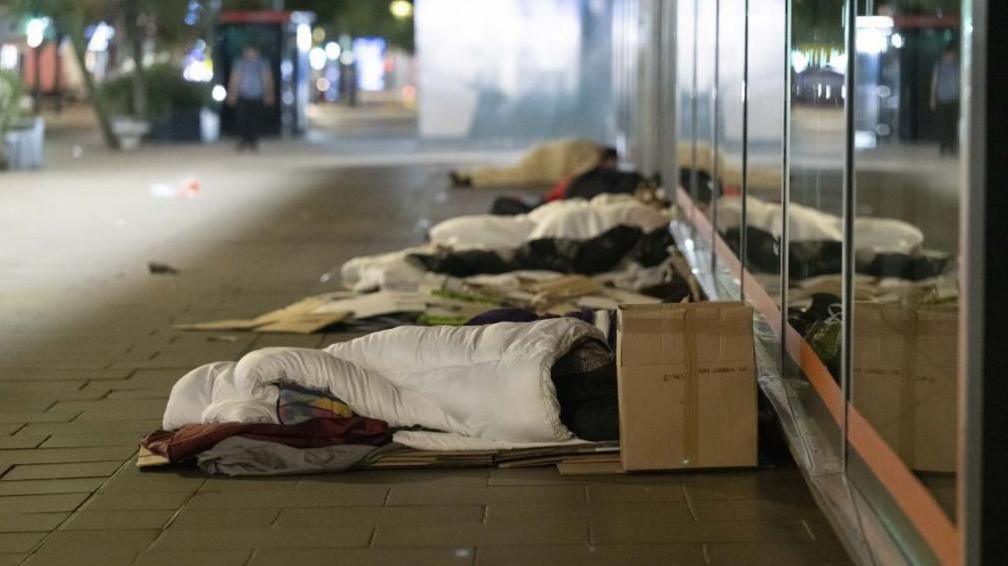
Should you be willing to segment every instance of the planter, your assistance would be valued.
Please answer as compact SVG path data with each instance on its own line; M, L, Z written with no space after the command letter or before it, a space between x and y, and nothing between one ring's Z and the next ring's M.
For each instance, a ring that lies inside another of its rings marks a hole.
M36 117L18 121L13 124L10 130L3 135L4 152L7 160L7 168L11 170L29 169L41 167L43 162L44 134L45 128L44 119L40 117Z
M126 117L115 117L112 126L115 134L119 141L121 149L128 151L135 149L139 144L141 139L150 129L150 125L145 121L135 119Z
M166 117L154 122L147 137L154 140L164 141L204 142L209 143L216 141L219 137L220 127L219 114L208 108L175 110Z

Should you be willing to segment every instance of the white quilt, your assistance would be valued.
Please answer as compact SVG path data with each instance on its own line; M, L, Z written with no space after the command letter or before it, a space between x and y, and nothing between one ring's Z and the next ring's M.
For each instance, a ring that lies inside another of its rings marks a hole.
M589 201L581 199L558 200L543 205L526 214L507 216L484 214L460 216L437 224L430 231L431 244L456 250L475 249L509 249L519 247L526 241L545 238L557 238L577 240L590 239L620 225L636 227L646 231L651 231L668 224L669 217L666 211L656 209L643 203L632 196L601 194Z
M389 422L392 427L421 427L443 432L405 431L396 433L395 441L419 449L474 449L516 447L577 441L559 419L560 410L550 373L553 363L584 337L604 338L598 329L577 319L561 318L529 323L506 323L469 327L400 327L331 346L325 349L271 348L254 351L236 362L221 362L201 366L180 379L172 389L162 424L169 431L187 424L225 422L278 422L276 411L278 390L274 385L285 381L326 393L344 401L356 414Z

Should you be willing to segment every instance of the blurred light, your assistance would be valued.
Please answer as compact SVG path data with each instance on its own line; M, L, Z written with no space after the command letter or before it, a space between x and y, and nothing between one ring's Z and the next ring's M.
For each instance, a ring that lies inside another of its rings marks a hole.
M888 16L857 16L856 21L857 28L866 28L883 29L892 28L894 25L894 21L892 17Z
M220 84L214 86L211 92L212 99L218 102L221 102L225 100L227 96L227 92L226 88L222 85L218 85Z
M50 18L46 17L40 18L33 18L29 20L26 26L26 41L29 48L37 48L43 43L46 30L50 22Z
M213 78L213 67L212 60L208 59L204 60L193 59L188 62L183 69L182 77L186 80L196 82L210 82Z
M325 31L322 27L318 27L313 30L312 35L313 39L316 43L320 43L325 40L326 35Z
M892 46L898 49L903 47L905 43L904 44L904 39L902 35L898 33L893 33L890 39Z
M366 37L353 40L353 51L357 68L357 82L360 89L366 91L379 91L384 89L385 68L384 63L384 53L386 45L384 39L376 37Z
M808 64L808 60L807 56L803 53L798 51L792 51L792 67L796 73L801 73L807 68Z
M406 0L393 0L389 5L389 9L394 18L401 19L409 18L413 13L413 7L412 3Z
M323 92L328 91L331 86L330 81L324 77L320 77L316 82L316 86L318 90Z
M402 99L406 102L412 102L416 100L417 89L413 84L408 84L401 87L401 93Z
M877 138L875 133L871 131L855 131L854 144L856 149L866 149L875 148L877 145Z
M281 75L284 79L288 79L292 75L293 69L293 63L288 59L284 59L280 65Z
M339 44L331 41L325 45L325 52L327 57L332 60L335 60L339 58L342 50Z
M111 39L115 34L115 29L104 22L99 22L94 28L87 46L88 51L101 52L107 50Z
M886 34L878 28L874 27L859 28L856 35L856 47L858 52L863 54L876 55L886 51L888 44Z
M309 25L302 23L297 26L296 37L296 41L299 51L304 52L308 52L312 46L312 40L311 29Z
M340 57L340 63L344 65L351 65L354 63L355 59L352 51L347 50L342 53Z
M309 63L312 68L316 70L322 70L326 66L327 60L327 56L325 50L319 47L314 47L309 52Z
M15 69L18 64L19 55L17 47L12 44L3 44L0 48L0 69L4 70Z
M828 64L829 67L839 73L846 74L847 68L847 57L846 53L839 51L835 51L830 57Z
M294 103L294 95L292 92L288 91L284 92L281 98L283 103L286 105L290 105Z

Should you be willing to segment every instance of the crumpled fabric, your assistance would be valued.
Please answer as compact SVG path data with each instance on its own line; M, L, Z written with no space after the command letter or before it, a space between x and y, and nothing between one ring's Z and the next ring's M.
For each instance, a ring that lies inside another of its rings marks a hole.
M590 200L576 199L551 202L535 208L526 214L506 216L491 214L465 215L445 220L432 227L429 234L431 245L456 251L471 249L500 249L515 248L530 240L549 238L576 240L591 239L619 225L635 227L645 231L651 231L667 225L669 220L668 212L648 205L630 195L601 194Z
M278 443L237 436L223 440L211 448L200 453L196 457L198 467L207 473L234 476L261 476L334 472L347 470L361 462L377 449L376 445L346 444L307 448L297 448Z
M194 456L214 446L225 439L239 436L251 439L279 443L295 447L306 448L346 444L365 444L377 446L391 442L391 432L387 424L380 420L356 416L348 418L314 419L294 425L230 422L198 424L187 424L173 431L159 430L145 436L141 441L141 445L153 453L164 457L172 462L177 462Z
M574 198L591 199L601 194L633 194L645 179L636 173L603 168L595 168L572 179L565 192L565 198L570 199Z

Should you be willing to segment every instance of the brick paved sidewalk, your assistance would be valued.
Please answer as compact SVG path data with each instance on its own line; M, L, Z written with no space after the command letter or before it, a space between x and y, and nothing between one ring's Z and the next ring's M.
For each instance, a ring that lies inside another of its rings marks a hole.
M319 277L351 256L397 249L416 242L422 223L486 209L492 194L473 191L448 192L433 166L336 169L322 156L302 157L289 147L266 148L265 157L236 157L225 148L153 148L142 153L53 163L48 171L1 176L0 204L5 244L0 251L0 526L0 564L183 564L187 565L344 564L842 564L847 560L795 470L567 479L550 469L378 472L251 480L212 478L190 471L137 472L133 464L138 437L158 426L170 385L189 368L208 361L235 359L251 349L279 345L318 347L353 335L290 336L172 331L171 322L250 316L333 286ZM192 174L201 180L200 195L188 200L157 199L147 191L152 182L172 182ZM146 261L171 263L181 271L177 276L150 276Z

